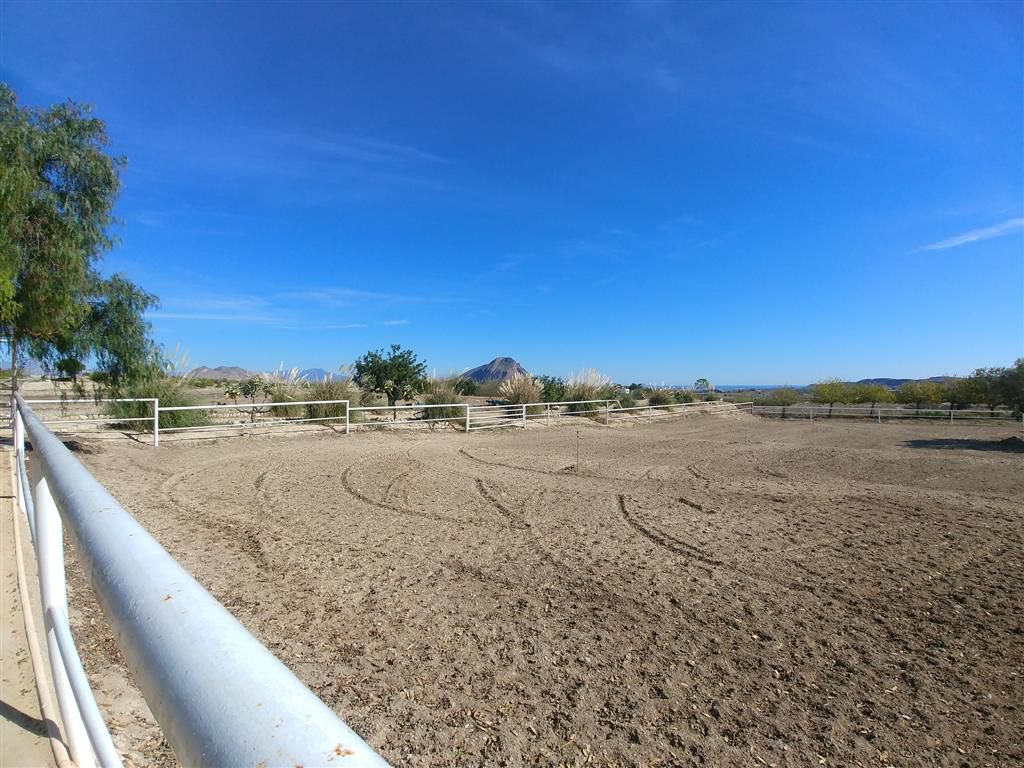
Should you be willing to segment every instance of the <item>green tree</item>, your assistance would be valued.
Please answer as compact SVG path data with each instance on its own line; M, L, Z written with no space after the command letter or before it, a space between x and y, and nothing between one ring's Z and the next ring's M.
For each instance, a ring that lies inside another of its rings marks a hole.
M930 381L909 381L901 385L896 393L896 400L903 404L914 404L918 414L923 404L944 402L946 394L946 388L942 383Z
M977 401L989 407L993 414L997 407L1005 402L1005 388L1001 384L1002 376L1010 369L992 367L976 369L969 378L973 385Z
M1018 358L1012 367L1003 369L998 378L996 385L999 390L1002 403L1010 407L1016 416L1024 415L1024 358Z
M870 403L870 408L869 413L873 411L876 405L880 403L890 403L895 401L895 393L888 387L882 384L861 383L851 385L849 389L850 398L853 403L857 404Z
M706 378L698 378L694 384L693 389L699 393L708 393L714 391L714 385Z
M52 368L58 360L96 355L101 367L111 374L111 382L136 373L152 356L142 312L156 301L121 276L105 280L96 269L100 257L114 244L108 231L114 222L112 211L119 189L124 159L106 154L108 142L104 123L91 115L91 110L70 101L42 111L19 107L14 91L0 83L0 317L0 333L9 343L15 377L18 361L27 352Z
M543 402L560 402L566 400L566 384L565 380L559 377L548 375L543 375L536 378L541 388L541 398Z
M64 378L69 379L76 384L78 377L85 369L85 364L81 361L73 357L67 357L57 361L55 367L59 375Z
M795 389L791 387L782 387L777 389L772 390L763 398L762 403L766 405L781 406L781 417L785 418L787 407L794 405L799 402L802 398L799 392Z
M384 350L369 351L355 361L353 379L362 390L382 394L387 398L388 406L394 407L398 400L408 400L414 398L422 388L427 367L425 362L419 360L412 350L404 350L397 344L392 344L389 353L385 356Z
M845 403L850 400L850 389L849 385L839 379L833 378L820 381L812 386L812 396L815 402L829 405L829 416L831 416L835 402Z
M946 381L946 398L950 404L950 410L968 408L975 402L981 402L983 395L979 390L975 379L969 377L952 379Z

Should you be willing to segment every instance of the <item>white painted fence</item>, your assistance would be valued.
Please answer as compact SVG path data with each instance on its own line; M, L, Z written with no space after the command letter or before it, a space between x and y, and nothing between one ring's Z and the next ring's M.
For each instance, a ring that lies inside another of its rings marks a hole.
M19 499L28 524L38 563L48 650L56 696L72 760L80 768L122 766L82 667L69 625L64 567L63 534L64 524L128 667L180 763L192 766L264 765L326 765L343 755L345 765L375 768L388 765L213 598L117 502L46 427L22 398L15 394L13 428ZM25 437L33 447L31 462L26 462Z
M952 422L975 421L1018 421L1011 411L982 409L960 409L880 407L807 405L781 406L750 405L750 412L756 415L789 419L801 419L810 420L826 418L869 418L878 422L895 419L926 419Z

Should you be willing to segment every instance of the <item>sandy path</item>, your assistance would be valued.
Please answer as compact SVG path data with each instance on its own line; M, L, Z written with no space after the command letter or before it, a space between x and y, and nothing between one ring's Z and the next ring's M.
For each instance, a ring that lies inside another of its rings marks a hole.
M576 424L495 434L399 433L232 439L160 448L108 442L82 459L157 538L318 694L395 765L717 764L1012 765L1024 760L1022 590L1024 455L1001 442L1015 427L765 421L747 416L708 416L609 429L581 420L583 462L575 473ZM77 582L75 622L93 649L91 672L117 679L116 651ZM173 759L141 718L121 735L139 764L162 764Z

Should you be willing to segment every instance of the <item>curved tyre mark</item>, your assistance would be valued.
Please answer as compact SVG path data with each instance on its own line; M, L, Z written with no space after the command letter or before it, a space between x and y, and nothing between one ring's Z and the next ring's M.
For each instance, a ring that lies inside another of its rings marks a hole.
M648 524L644 523L633 513L629 510L624 494L618 494L617 499L620 512L624 520L639 533L650 541L678 555L712 566L723 566L722 562L708 556L700 549L678 539Z
M531 527L524 519L521 514L515 513L502 504L494 494L493 491L489 490L481 479L477 478L475 482L476 487L480 495L497 511L508 521L510 527L522 529Z
M341 479L344 490L357 499L368 505L390 512L403 515L445 522L461 524L474 524L480 521L471 519L455 518L433 513L404 508L386 501L379 501L367 495L353 485L351 479L351 475L354 465L350 465L341 473Z

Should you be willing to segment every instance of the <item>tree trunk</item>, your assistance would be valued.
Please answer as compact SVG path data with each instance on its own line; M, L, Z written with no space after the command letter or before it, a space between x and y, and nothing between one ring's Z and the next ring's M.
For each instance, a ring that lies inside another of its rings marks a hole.
M11 371L12 391L16 391L18 389L17 366L17 337L12 334L11 339Z

